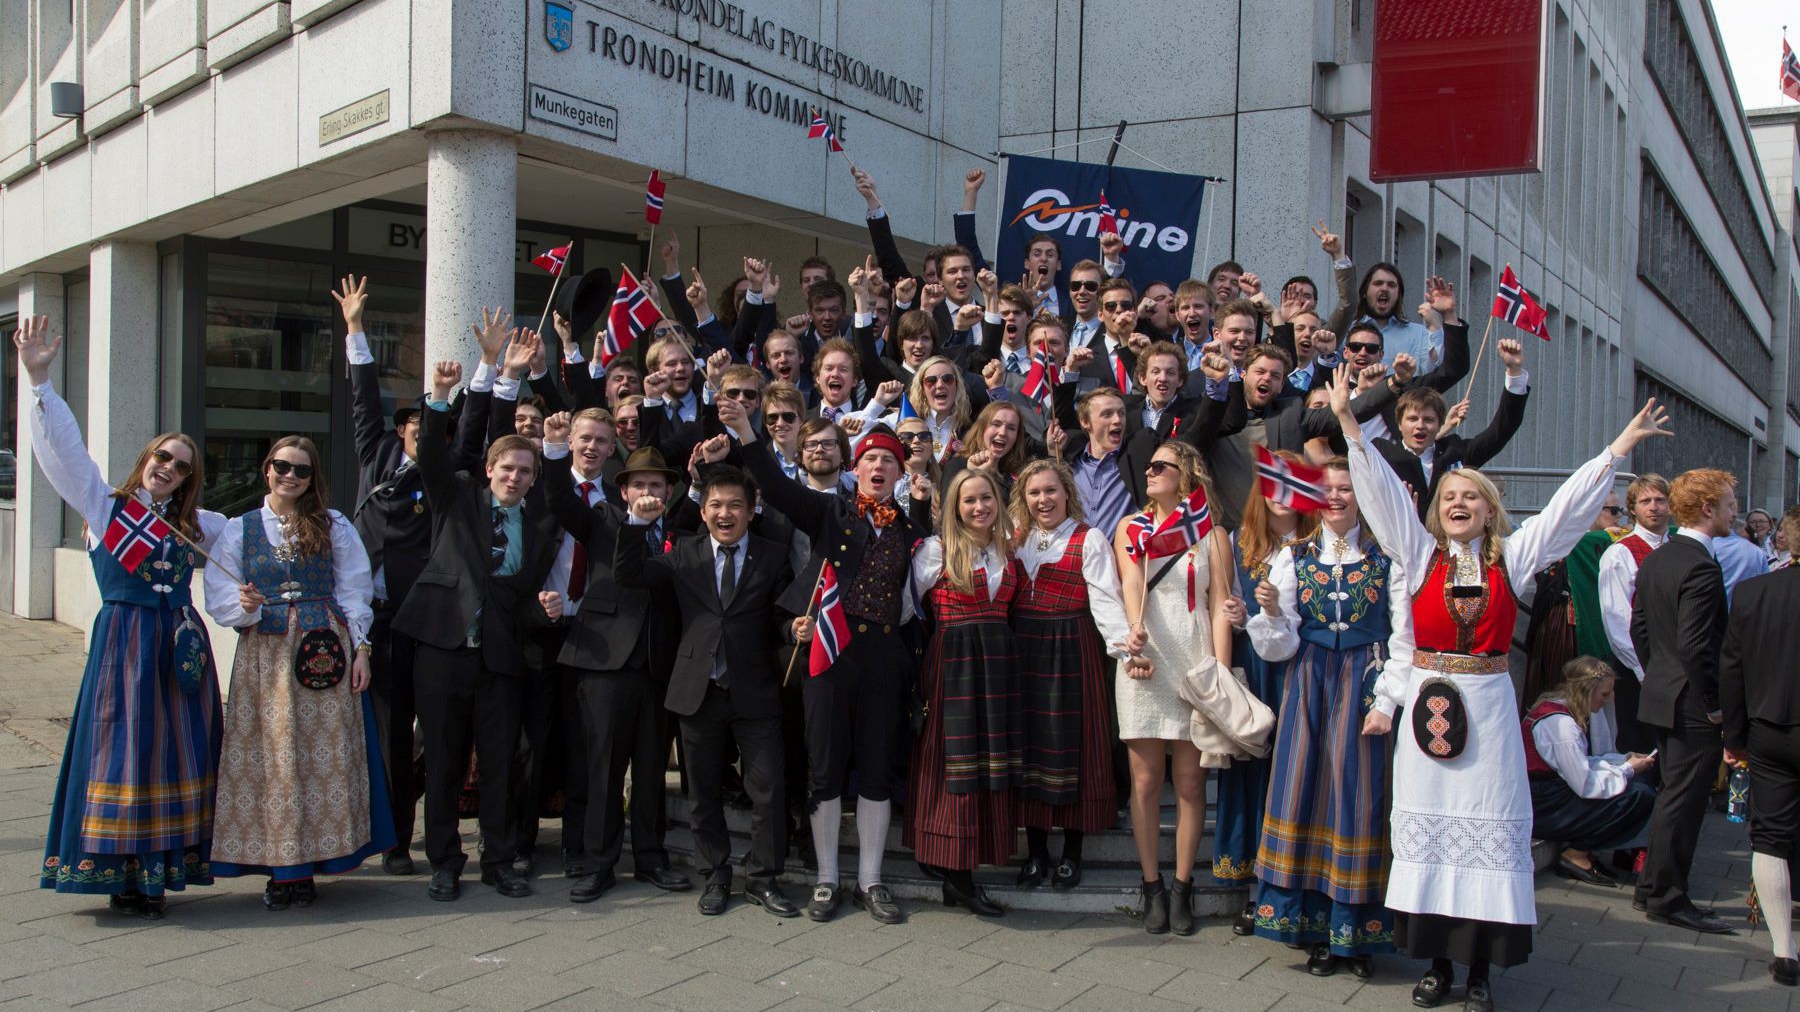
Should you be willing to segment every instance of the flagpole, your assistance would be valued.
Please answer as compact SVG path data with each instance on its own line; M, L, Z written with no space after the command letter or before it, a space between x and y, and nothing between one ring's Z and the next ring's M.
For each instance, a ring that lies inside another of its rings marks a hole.
M198 554L210 564L218 566L220 570L233 579L237 584L242 585L247 583L230 569L210 556L201 546L180 529L178 524L169 522L163 518L175 536ZM115 494L124 495L117 488L112 490Z
M645 277L650 274L652 267L652 259L656 253L655 240L656 223L650 223L649 239L646 257L646 264L644 270Z
M553 277L553 284L546 302L544 310L540 317L540 322L536 333L541 337L543 333L543 328L551 309L562 274L566 272L568 257L566 256ZM575 241L571 239L570 243L571 251Z
M820 566L820 571L813 590L810 596L810 601L804 618L814 618L819 601L819 595L824 579L826 570L825 563ZM782 686L786 687L790 680L794 666L801 651L798 640L783 677ZM816 627L813 635L818 636Z
M1494 315L1489 314L1482 340L1473 366L1469 375L1469 381L1467 389L1467 395L1472 395L1475 391L1475 380L1478 375L1481 362L1488 344L1493 324Z

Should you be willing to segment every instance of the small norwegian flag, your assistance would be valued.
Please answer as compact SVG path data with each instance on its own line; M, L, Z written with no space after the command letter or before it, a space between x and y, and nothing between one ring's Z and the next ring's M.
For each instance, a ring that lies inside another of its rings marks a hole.
M1041 341L1032 354L1031 363L1021 388L1021 394L1037 403L1046 419L1054 417L1053 390L1060 382L1060 368L1049 358L1047 341Z
M1261 494L1268 500L1302 512L1316 512L1325 509L1324 471L1277 456L1262 445L1256 445L1257 472Z
M1115 233L1119 231L1115 210L1107 200L1103 188L1100 192L1098 208L1099 217L1097 233L1103 235L1107 233Z
M638 337L650 329L663 318L630 270L622 268L623 272L610 311L601 350L601 364L603 368L633 345Z
M164 540L173 534L172 527L134 497L126 500L107 526L102 539L103 544L127 571L134 572Z
M809 673L812 678L821 675L830 668L849 643L850 630L833 564L828 560L823 563L820 582L814 600L816 617L809 658Z
M1159 558L1185 551L1205 538L1212 528L1210 509L1203 487L1198 487L1159 525L1154 525L1147 513L1134 517L1127 531L1127 555L1141 564L1145 558Z
M1547 312L1519 282L1509 263L1504 270L1490 315L1504 320L1518 328L1548 341L1550 336L1547 326Z
M647 223L653 225L660 223L666 189L666 185L661 179L659 170L653 170L646 185L644 218Z
M838 140L834 129L820 110L815 107L808 132L808 139L825 138L831 153L838 153L844 150L843 146Z
M1785 96L1796 101L1800 101L1800 62L1784 37L1780 88Z
M550 249L534 258L532 262L553 275L559 275L566 264L571 248L570 244Z

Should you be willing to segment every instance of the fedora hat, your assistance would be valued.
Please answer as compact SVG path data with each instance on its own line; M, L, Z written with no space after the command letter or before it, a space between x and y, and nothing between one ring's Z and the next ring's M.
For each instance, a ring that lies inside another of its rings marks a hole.
M605 317L615 293L614 281L610 271L604 268L597 268L566 279L557 291L555 311L570 322L574 341L582 342L591 337L596 327Z
M622 486L628 479L629 475L636 472L655 473L662 474L673 484L682 481L685 476L680 472L667 466L661 453L655 447L640 447L628 456L624 465L614 477L615 484Z

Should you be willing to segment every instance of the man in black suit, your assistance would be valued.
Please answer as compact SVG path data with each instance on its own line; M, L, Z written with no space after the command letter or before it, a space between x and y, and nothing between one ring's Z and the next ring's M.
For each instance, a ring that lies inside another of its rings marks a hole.
M1418 512L1422 521L1432 507L1440 480L1459 466L1478 468L1499 454L1522 424L1529 391L1529 377L1523 366L1522 343L1510 338L1499 341L1496 348L1506 368L1505 388L1489 426L1469 439L1457 434L1438 436L1450 411L1442 394L1429 386L1414 386L1399 396L1394 409L1400 439L1378 438L1373 444L1393 470L1417 495Z
M1127 280L1116 278L1102 282L1097 297L1103 329L1087 346L1093 351L1093 357L1081 370L1082 377L1093 380L1097 385L1112 386L1127 394L1138 391L1133 378L1137 368L1136 356L1130 346L1137 324L1137 298L1134 286Z
M393 629L417 641L416 705L426 750L425 841L433 872L428 895L437 900L455 900L460 893L458 879L464 863L456 806L472 741L480 773L483 881L511 898L530 895L529 883L510 866L517 848L507 826L508 786L520 725L524 631L561 615L561 599L538 594L555 554L558 540L544 535L525 500L538 471L537 451L527 438L503 435L488 448L484 478L454 471L445 440L449 394L462 376L459 363L438 363L417 446L425 496L432 518L431 554L395 619ZM513 341L527 349L536 339L527 334Z
M1661 546L1647 556L1639 570L1631 627L1632 641L1644 670L1639 709L1639 721L1657 729L1662 786L1653 813L1644 868L1639 878L1634 905L1641 902L1651 920L1707 933L1733 934L1727 923L1696 907L1688 892L1688 879L1711 784L1721 760L1720 650L1727 619L1727 601L1721 568L1712 553L1711 538L1728 534L1736 514L1735 480L1725 471L1701 468L1680 474L1671 484L1670 507L1680 528Z
M1728 623L1720 659L1719 679L1726 761L1735 766L1747 763L1753 780L1749 798L1753 880L1770 933L1773 955L1769 971L1776 982L1791 987L1800 984L1800 962L1796 962L1791 913L1792 889L1790 865L1800 833L1800 694L1792 677L1795 657L1800 654L1800 634L1793 619L1800 614L1800 566L1792 566L1741 582L1733 592ZM1790 548L1800 545L1800 507L1791 507L1781 521Z
M795 917L800 912L776 882L787 857L787 819L781 727L780 675L771 664L778 644L776 603L793 579L784 547L748 534L755 494L752 481L732 467L711 471L699 495L707 536L685 537L667 554L650 555L645 538L622 535L615 544L614 576L622 588L655 588L671 593L679 604L683 632L667 695L667 707L679 716L693 813L696 855L706 882L698 907L706 916L724 913L731 883L730 846L721 791L727 748L734 743L743 762L745 789L753 802L752 841L744 897L780 917ZM666 511L666 501L646 494L631 502L628 531L655 523Z

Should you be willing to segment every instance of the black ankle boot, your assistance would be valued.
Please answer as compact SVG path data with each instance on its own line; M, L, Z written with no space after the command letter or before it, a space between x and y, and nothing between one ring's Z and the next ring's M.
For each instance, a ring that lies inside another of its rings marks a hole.
M1146 932L1159 935L1167 933L1169 929L1170 915L1169 895L1160 876L1155 881L1145 881L1141 884L1140 891L1143 904L1142 911L1143 926Z
M1175 935L1190 936L1197 930L1192 908L1193 883L1176 879L1171 882L1169 889L1169 928Z

